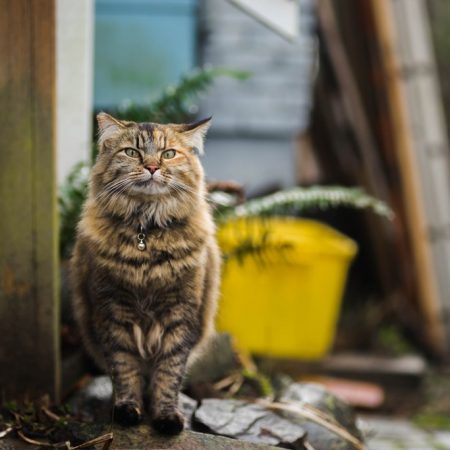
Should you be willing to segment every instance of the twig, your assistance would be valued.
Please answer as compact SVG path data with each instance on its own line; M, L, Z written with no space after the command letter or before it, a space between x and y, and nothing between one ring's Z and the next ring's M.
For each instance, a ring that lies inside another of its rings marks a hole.
M110 433L111 434L111 438L105 442L102 448L102 450L109 450L110 447L113 441L113 435L114 434Z
M113 440L113 433L107 433L103 435L90 440L78 445L74 446L71 445L70 441L61 442L57 443L51 443L47 441L39 441L28 437L21 431L23 430L18 430L17 433L20 438L26 442L33 445L43 446L57 448L65 448L68 450L77 450L104 443L102 450L108 450Z
M103 435L88 441L82 444L75 446L74 447L70 446L70 450L76 450L84 448L103 443L105 443L105 444L102 449L103 450L107 450L110 446L113 440L113 433L107 433Z
M23 430L17 430L17 434L21 439L27 443L34 445L50 447L59 448L65 447L66 449L70 450L70 442L51 443L47 441L41 441L29 438L21 431Z
M234 396L239 390L242 386L244 382L244 377L240 374L239 373L239 377L237 377L234 383L229 387L228 391L228 395L230 396Z
M61 420L61 417L51 411L51 410L44 406L42 406L41 409L42 412L49 418L57 422Z
M213 384L213 388L216 390L221 390L234 384L239 379L240 375L239 373L234 373Z
M344 428L335 422L333 418L322 412L318 414L311 409L305 408L305 405L300 405L292 403L275 402L271 402L260 399L255 401L269 409L294 413L312 421L320 425L351 443L357 450L367 450L363 443L357 438L351 434Z
M325 420L338 426L340 426L340 425L334 417L315 407L309 404L300 402L292 401L292 403L296 404L301 408L308 410L312 413Z
M257 373L258 371L257 367L253 360L253 359L250 354L246 351L239 349L237 352L237 356L240 363L243 367L245 369L249 372L253 373Z
M14 428L12 427L7 427L6 429L0 432L0 438L3 438L7 436L10 432L14 430Z
M14 417L15 420L17 424L21 424L22 422L22 420L23 416L14 411L9 411Z
M303 445L305 449L306 450L315 450L315 448L308 442L304 442Z

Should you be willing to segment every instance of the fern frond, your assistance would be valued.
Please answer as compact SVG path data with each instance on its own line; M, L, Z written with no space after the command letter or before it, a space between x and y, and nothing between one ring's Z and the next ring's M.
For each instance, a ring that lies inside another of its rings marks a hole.
M80 162L73 167L59 191L58 202L60 218L60 254L64 257L68 257L71 251L74 241L76 232L76 228L88 190L88 175L91 167L86 163Z
M387 204L369 195L363 190L359 188L350 188L335 186L329 186L325 187L317 186L316 187L304 188L299 187L281 191L259 198L248 201L244 204L232 207L221 208L217 216L218 222L224 222L236 218L255 216L267 216L293 214L301 212L308 209L328 209L340 206L352 207L358 209L370 209L375 213L389 219L393 219L393 213Z
M210 87L216 78L224 76L240 80L244 80L250 77L249 72L224 68L203 68L198 69L183 77L177 85L169 87L153 102L147 105L143 105L132 103L128 103L120 108L115 114L120 118L139 122L146 121L151 121L165 123L171 122L178 123L189 121L197 110L196 99Z

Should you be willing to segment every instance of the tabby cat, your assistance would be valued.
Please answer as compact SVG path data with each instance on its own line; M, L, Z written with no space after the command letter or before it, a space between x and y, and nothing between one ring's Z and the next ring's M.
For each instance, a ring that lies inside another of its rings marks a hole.
M184 428L184 418L177 408L178 397L186 367L205 346L212 334L218 294L220 257L215 238L215 229L205 194L204 174L198 155L203 153L203 140L210 123L210 118L191 124L172 124L140 123L118 120L105 113L97 115L99 127L99 153L91 175L89 193L78 228L77 239L72 260L73 309L85 345L98 364L111 374L114 388L114 412L116 420L129 426L142 421L144 409L150 414L154 428L164 434L176 434Z

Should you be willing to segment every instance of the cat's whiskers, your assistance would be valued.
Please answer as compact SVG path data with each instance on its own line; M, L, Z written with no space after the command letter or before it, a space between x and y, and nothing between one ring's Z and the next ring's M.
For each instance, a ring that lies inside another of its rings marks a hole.
M126 179L124 180L120 180L113 183L108 186L101 192L96 196L96 200L100 202L104 200L109 197L109 198L114 195L114 194L125 186L128 186L130 180Z
M105 185L104 190L100 195L104 195L106 196L114 193L118 190L123 186L127 186L131 184L137 180L137 179L142 178L143 172L131 172L124 178L118 180L114 180L111 182Z
M194 193L198 193L198 190L193 188L182 182L174 178L170 175L165 175L165 177L168 182L169 186L174 188L175 189L179 189L186 192Z
M96 200L98 203L102 203L107 202L103 205L107 209L111 207L114 200L116 199L132 185L136 181L135 176L130 176L130 174L127 178L122 179L112 182L98 195L97 194ZM136 175L138 174L132 173L131 175Z

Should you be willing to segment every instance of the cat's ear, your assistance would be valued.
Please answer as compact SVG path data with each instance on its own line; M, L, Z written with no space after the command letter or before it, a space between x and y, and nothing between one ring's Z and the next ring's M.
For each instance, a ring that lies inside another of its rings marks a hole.
M99 131L99 139L98 139L100 147L108 139L113 137L122 131L126 128L126 123L119 120L104 112L100 112L96 117L97 119Z
M182 125L181 133L187 139L189 143L198 154L202 155L204 152L204 139L207 132L211 124L212 116L190 124Z

